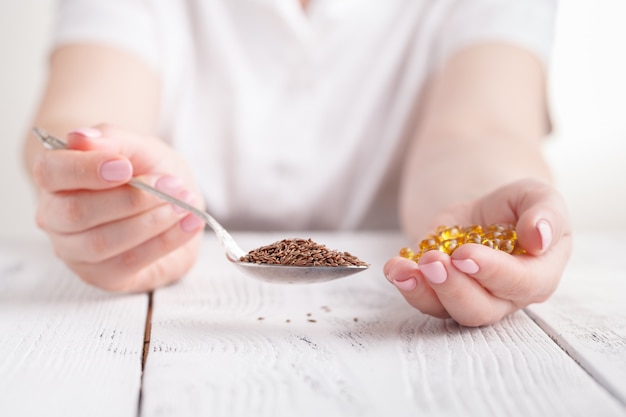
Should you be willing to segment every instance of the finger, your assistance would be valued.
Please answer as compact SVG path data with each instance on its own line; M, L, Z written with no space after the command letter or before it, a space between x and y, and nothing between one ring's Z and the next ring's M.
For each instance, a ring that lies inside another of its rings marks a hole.
M73 150L56 150L42 152L36 157L33 169L33 178L36 184L43 190L49 192L88 189L94 190L109 189L125 183L133 176L133 168L129 160L114 154L103 152L84 152Z
M193 265L201 242L201 234L196 234L196 236L188 243L172 252L167 258L163 258L141 270L134 276L132 281L128 285L131 291L148 291L156 289L172 283L183 277Z
M56 236L54 245L57 255L62 259L72 262L100 263L107 259L116 256L144 243L154 236L162 233L179 222L184 215L178 214L167 204L162 204L156 207L133 216L95 227L83 232Z
M551 250L554 244L571 235L571 231L566 210L565 204L561 196L555 193L547 191L543 192L539 191L529 195L520 206L518 210L521 214L516 228L520 245L530 254L535 255L543 254Z
M452 266L450 257L442 252L434 250L425 253L419 260L418 267L443 306L453 319L464 326L480 326L494 323L518 308L511 301L499 298L491 294L474 279Z
M131 217L166 203L150 194L132 187L118 187L108 190L93 191L88 190L60 193L44 193L40 198L37 213L37 223L40 228L49 232L66 234L82 232L103 224ZM197 199L184 189L183 181L177 177L168 176L160 177L142 177L143 181L172 196L185 200L191 204Z
M178 279L192 266L202 230L204 226L204 222L195 216L190 214L178 223L162 233L153 237L144 243L101 263L71 262L67 264L86 282L106 290L120 292L129 292L150 290Z
M120 149L120 145L114 141L108 140L103 136L103 132L96 128L84 128L76 129L68 133L67 138L67 148L69 149L85 151L92 151L94 150L105 151L113 153L119 153Z
M424 280L424 278L415 262L401 257L395 257L386 262L383 271L387 280L397 288L408 303L420 311L426 314L441 318L447 318L449 315L438 299L436 295L429 285Z
M167 165L171 159L165 157L170 150L161 140L127 131L108 124L101 124L91 128L76 129L68 134L68 146L74 149L105 151L115 153L130 160L134 168L135 175L142 175L155 172L169 172Z
M570 233L570 227L565 203L562 197L551 185L535 180L525 179L499 189L485 198L479 209L477 222L481 224L502 223L510 223L515 224L519 242L528 253L536 255L546 252L553 242Z
M520 308L532 303L544 301L555 291L561 276L562 270L568 259L572 247L571 236L565 236L548 252L541 256L525 255L512 255L480 245L471 244L461 246L452 255L452 264L455 269L472 277L496 297L513 301Z

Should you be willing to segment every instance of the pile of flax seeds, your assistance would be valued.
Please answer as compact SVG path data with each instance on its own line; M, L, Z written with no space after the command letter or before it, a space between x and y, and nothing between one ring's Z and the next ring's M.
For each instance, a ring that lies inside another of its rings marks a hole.
M324 245L315 242L311 239L305 239L298 238L294 239L284 239L252 250L246 255L241 257L239 261L260 264L273 264L295 266L329 266L333 267L344 266L367 266L368 264L362 261L355 256L347 252L343 252L329 249Z

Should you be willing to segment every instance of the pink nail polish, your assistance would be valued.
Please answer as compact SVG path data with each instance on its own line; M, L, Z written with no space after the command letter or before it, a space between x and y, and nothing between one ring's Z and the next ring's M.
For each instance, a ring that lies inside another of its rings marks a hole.
M428 280L432 283L437 284L441 284L445 282L447 278L447 273L445 268L443 264L439 261L435 261L435 262L419 265L419 269Z
M84 136L88 138L100 138L102 135L101 131L97 129L93 128L78 128L68 133L71 134L75 134Z
M132 176L133 170L132 166L129 161L125 160L112 160L102 164L99 171L101 178L107 181L112 182L120 182L129 180Z
M404 291L410 291L414 290L417 286L417 282L415 278L411 277L409 279L402 281L393 280L392 282L399 290Z
M467 274L474 274L479 271L479 267L477 263L471 259L452 259L451 261L454 266L459 270Z
M540 235L541 239L541 250L544 251L549 247L552 241L552 230L549 223L545 220L539 220L536 225L536 227Z
M175 176L168 175L161 177L157 180L155 184L155 188L166 193L173 195L177 194L182 190L184 185L182 180Z
M180 224L183 231L188 232L194 232L198 231L202 227L204 227L204 221L198 217L194 215L189 215L182 220Z
M180 200L181 200L190 205L194 204L196 200L193 194L186 190L182 190L184 191L177 193L179 194L175 196ZM175 212L179 214L186 213L189 211L175 204L171 204Z

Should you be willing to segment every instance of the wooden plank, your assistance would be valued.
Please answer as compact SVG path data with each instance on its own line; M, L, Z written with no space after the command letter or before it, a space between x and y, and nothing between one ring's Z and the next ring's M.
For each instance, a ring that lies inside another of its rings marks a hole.
M624 256L626 252L626 243L621 237L621 232L610 233L584 233L576 237L574 251L559 288L548 302L532 306L527 309L530 316L566 351L592 376L611 392L626 408L626 273L624 269Z
M322 415L361 416L402 415L463 416L624 416L624 411L620 404L583 370L521 311L493 326L477 329L463 328L451 321L428 318L408 306L381 274L383 262L405 244L396 234L371 234L330 236L311 234L306 236L335 248L349 251L373 264L369 271L336 282L306 286L268 284L243 277L227 262L215 240L209 236L201 261L182 283L155 292L150 347L144 378L142 416L318 416ZM241 234L239 238L244 248L253 248L277 240L282 236Z
M52 254L46 243L34 244L0 244L0 416L136 416L140 392L143 342L148 295L113 295L85 285L65 268Z

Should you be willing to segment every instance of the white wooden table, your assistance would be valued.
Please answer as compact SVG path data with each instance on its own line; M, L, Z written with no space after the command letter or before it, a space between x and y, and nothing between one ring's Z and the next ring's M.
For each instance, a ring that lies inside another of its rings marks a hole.
M495 325L482 328L464 328L449 320L432 319L409 307L382 275L382 263L408 242L393 234L310 234L236 234L244 248L254 248L285 237L309 237L330 247L349 251L373 264L369 271L339 281L309 286L272 285L244 277L226 261L214 237L207 235L201 260L181 283L157 291L152 295L112 295L83 284L54 257L46 242L5 242L0 244L0 416L130 416L626 416L626 243L599 235L576 236L575 252L558 292L547 302L512 315Z

